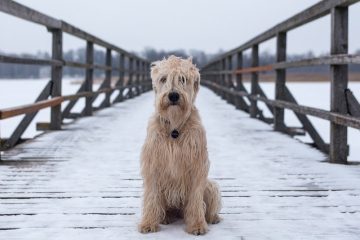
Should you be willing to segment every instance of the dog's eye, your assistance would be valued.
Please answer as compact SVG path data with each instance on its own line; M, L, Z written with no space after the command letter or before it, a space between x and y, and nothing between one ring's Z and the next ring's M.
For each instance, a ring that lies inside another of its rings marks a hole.
M180 83L184 85L186 82L186 78L182 76L181 76L179 80Z
M161 83L166 83L167 79L166 77L162 77L160 80Z

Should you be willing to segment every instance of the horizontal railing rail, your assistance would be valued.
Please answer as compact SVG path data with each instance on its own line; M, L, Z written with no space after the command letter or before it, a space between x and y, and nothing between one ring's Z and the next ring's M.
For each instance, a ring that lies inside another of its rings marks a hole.
M200 70L203 78L202 84L210 88L216 93L238 108L249 113L252 118L257 118L273 125L275 130L292 135L307 133L313 141L313 145L325 153L329 154L329 161L335 163L346 163L349 152L347 133L347 127L360 129L360 104L348 88L348 64L360 64L360 55L348 55L348 27L349 23L348 10L350 6L360 1L360 0L324 0L266 31L240 46L225 53L211 61ZM331 111L299 105L286 85L286 69L325 65L330 66L331 97ZM287 32L327 15L331 15L331 47L329 56L291 61L287 61ZM259 66L259 45L272 38L276 38L276 63L268 65ZM268 99L260 84L260 73L275 71L275 100ZM331 122L330 133L330 144L326 144L307 116L317 117ZM302 125L303 132L299 132L298 128L288 127L285 122L285 109L292 110ZM251 48L251 66L244 68L243 63L243 52ZM243 74L251 74L251 91L247 91L243 83ZM258 107L258 102L264 102L273 118L265 117L262 110Z
M52 55L51 59L42 59L12 56L0 54L0 63L9 64L34 65L41 65L51 67L51 79L46 85L36 100L35 103L21 106L0 109L0 120L11 118L21 115L25 115L19 124L8 139L1 139L0 150L5 150L14 146L22 141L21 137L34 119L39 110L51 107L50 124L40 124L43 126L47 125L49 130L60 130L64 119L92 115L93 111L108 107L113 103L120 102L137 96L144 92L151 90L152 87L150 78L149 61L138 56L99 38L64 21L56 19L11 0L0 0L0 11L21 19L44 26L52 36ZM86 45L86 62L81 62L68 61L63 58L63 34L65 33L85 41ZM81 68L85 70L85 79L76 93L71 95L62 95L62 89L63 67ZM94 45L105 48L105 60L104 64L99 64L94 62ZM97 90L93 90L94 70L103 70L105 74L105 78ZM80 98L85 98L85 105L83 110L79 113L73 113L72 110ZM100 94L106 94L104 99L100 104L98 108L92 105ZM114 53L118 55L118 63L116 67L112 62ZM69 103L62 110L62 103L67 102ZM113 82L114 73L116 73L116 81ZM117 95L111 100L112 95L117 92Z

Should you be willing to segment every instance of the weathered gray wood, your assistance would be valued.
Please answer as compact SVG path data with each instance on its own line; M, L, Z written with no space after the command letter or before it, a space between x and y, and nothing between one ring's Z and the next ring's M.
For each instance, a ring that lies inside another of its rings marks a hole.
M286 73L286 69L277 69L276 72L275 93L275 99L278 100L283 100L285 99L285 95ZM286 62L287 35L286 32L280 32L277 36L277 47L276 58L277 62ZM274 108L274 130L277 131L284 131L286 128L284 121L284 109L280 108Z
M16 145L19 141L21 137L28 127L37 114L37 112L32 112L34 113L27 114L21 121L5 144L5 148L10 148ZM38 102L44 100L48 98L50 94L52 83L50 80L39 95L35 102Z
M307 116L303 114L297 113L299 112L294 112L294 113L306 131L312 139L314 142L314 146L322 151L327 154L329 153L329 148L328 146L317 131ZM292 103L297 104L298 104L296 100L287 87L285 85L285 92L286 100Z
M360 64L360 55L336 54L338 55L327 56L302 60L296 61L282 62L276 63L272 65L274 69L294 68L303 67L313 66L324 65L339 65L356 64Z
M119 78L116 84L117 87L122 87L118 89L120 90L119 91L118 95L115 99L114 102L121 102L123 99L123 88L122 88L124 84L125 59L125 55L121 53L120 55L119 53L119 70L120 68L119 74Z
M57 29L61 28L61 21L39 12L25 6L14 1L10 0L1 0L0 5L0 11L17 17L34 23L40 24L49 28L52 28Z
M134 67L134 59L130 57L129 59L128 66L129 73L128 74L128 85L132 86L129 89L129 98L133 98L135 95L133 89L134 91L132 84L133 86L134 80L134 71L133 73Z
M85 91L90 92L94 91L93 90L93 69L89 68L90 69L86 69L85 86ZM87 43L86 52L86 63L92 65L94 60L94 46L92 42L88 41ZM84 114L86 116L91 116L93 111L92 108L92 97L87 97L85 101L85 105Z
M233 59L233 55L231 55L227 57L227 68L230 72L227 76L227 84L228 88L235 90L234 79ZM235 104L235 100L234 95L229 95L228 98L229 103L234 104Z
M261 96L255 95L250 94L242 91L232 91L218 84L203 80L203 85L212 85L212 87L220 89L222 91L241 96L249 98L250 100L261 101L267 104L271 105L275 107L279 107L289 109L302 114L309 115L326 120L336 123L336 124L350 127L360 129L360 118L353 117L346 115L332 112L321 109L296 104L281 100L272 100Z
M72 108L74 107L78 100L78 99L74 100L71 100L68 104L63 111L62 116L63 120L65 118L68 118L71 113ZM84 81L81 85L77 92L78 93L85 91L85 86L86 82Z
M360 118L360 104L350 89L348 89L345 91L346 97L347 106L348 110L348 114L350 114L352 116Z
M51 71L52 83L51 96L52 98L62 96L62 74L63 66L52 66ZM61 30L56 29L51 31L52 33L52 59L58 61L62 61L63 55L63 38ZM62 118L61 104L58 105L51 108L50 129L53 130L61 130Z
M246 112L249 112L249 107L243 97L236 97L235 100L235 104L237 109L240 109ZM236 75L236 85L235 90L238 91L242 91L246 90L243 84L243 80L242 75L243 74L239 73L237 74ZM237 53L236 61L236 69L240 69L243 68L243 54L244 53L241 52Z
M348 54L348 7L337 7L331 10L331 54ZM348 85L348 65L331 65L331 104L330 108L332 112L342 114L347 114L347 109L345 91ZM330 132L330 162L335 163L347 163L348 150L347 147L347 127L335 123L331 123Z
M254 45L252 48L252 67L257 67L259 64L259 49L258 45ZM257 93L258 77L258 73L257 72L253 72L251 75L251 93L252 95L256 95ZM256 118L258 114L257 101L253 99L250 102L250 117L255 118Z
M107 88L111 88L111 87L112 70L108 68L105 73L104 87ZM111 67L112 65L112 54L111 49L107 49L106 54L106 66ZM110 93L106 93L105 98L101 106L105 107L109 107L111 105L110 101L111 93L109 92Z
M218 60L224 58L229 55L235 54L237 52L244 51L250 48L254 45L258 45L274 37L281 32L287 32L291 30L306 24L322 17L330 13L331 9L337 6L347 6L351 5L360 1L360 0L324 0L295 15L292 17L266 31L252 39L240 46L227 52L210 62L209 64Z
M136 92L136 96L139 95L140 95L140 62L139 60L135 60L135 70L136 74L135 75L135 79L134 83L136 87L135 86Z
M62 61L53 60L49 60L32 58L25 58L13 56L9 56L1 54L0 55L0 62L3 63L19 64L32 65L47 65L60 66L63 64Z
M73 124L64 126L65 131L44 134L29 142L4 153L0 168L0 220L1 224L0 239L4 240L63 239L75 240L94 239L126 239L169 239L170 235L180 239L194 239L184 231L185 225L182 221L168 225L161 225L161 231L152 235L143 235L137 232L136 227L141 216L141 205L143 186L139 170L139 163L135 156L143 143L147 121L143 120L151 116L153 109L153 94L144 94L139 98L88 119L77 121ZM291 239L291 235L298 239L357 239L360 234L359 224L360 198L360 170L358 166L345 167L340 165L336 166L322 163L326 158L323 154L283 135L271 131L270 127L248 118L242 113L230 110L226 104L206 89L201 89L197 104L203 116L204 125L208 132L211 169L209 177L219 183L223 203L220 215L224 219L219 225L209 225L209 233L199 239ZM233 137L225 137L227 133ZM214 104L217 108L214 112Z

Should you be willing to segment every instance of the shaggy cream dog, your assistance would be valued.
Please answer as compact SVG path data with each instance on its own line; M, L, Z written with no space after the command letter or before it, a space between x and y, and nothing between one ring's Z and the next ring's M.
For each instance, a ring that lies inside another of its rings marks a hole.
M159 224L168 224L178 217L184 217L187 232L196 235L206 234L208 228L207 223L215 224L221 221L218 214L221 206L221 199L219 190L216 184L208 179L209 162L207 148L206 135L197 110L194 104L199 89L200 79L199 71L190 59L182 59L171 55L169 58L152 63L151 74L152 82L155 93L155 106L156 110L149 122L146 139L141 154L141 171L144 181L144 191L142 220L139 226L139 231L143 233L159 231Z

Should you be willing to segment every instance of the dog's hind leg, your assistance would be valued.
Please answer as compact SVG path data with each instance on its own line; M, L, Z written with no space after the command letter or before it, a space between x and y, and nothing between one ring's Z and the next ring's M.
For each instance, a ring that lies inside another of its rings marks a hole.
M214 182L208 180L205 190L204 195L204 201L206 205L206 212L205 216L207 223L214 224L215 224L219 223L221 219L218 214L221 208L221 196L218 185Z

